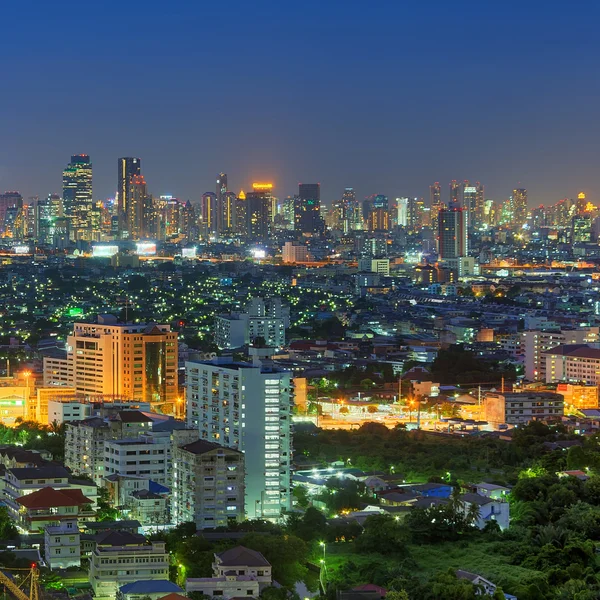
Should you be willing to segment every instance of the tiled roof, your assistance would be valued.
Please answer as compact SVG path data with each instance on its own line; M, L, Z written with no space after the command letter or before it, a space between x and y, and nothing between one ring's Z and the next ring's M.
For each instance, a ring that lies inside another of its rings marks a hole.
M57 490L51 487L46 487L27 495L17 498L16 502L29 509L37 509L72 506L79 506L92 503L92 500L84 496L80 489L69 489Z
M266 567L271 566L270 564L260 552L242 546L238 546L218 554L217 555L221 562L219 566L262 566Z

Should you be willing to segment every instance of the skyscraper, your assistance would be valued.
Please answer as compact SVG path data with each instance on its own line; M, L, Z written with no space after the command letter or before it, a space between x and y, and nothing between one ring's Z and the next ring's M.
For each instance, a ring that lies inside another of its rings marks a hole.
M235 232L236 225L236 203L237 199L234 192L226 191L221 197L219 201L219 233L229 235Z
M513 190L511 198L513 223L514 223L515 227L522 227L525 223L527 219L527 190L522 188L518 188Z
M70 227L70 237L71 241L84 240L89 240L91 236L91 212L93 208L92 183L92 164L88 155L81 154L71 156L71 161L63 172L63 200L65 216L68 218Z
M216 194L211 192L208 192L202 195L202 209L201 213L202 217L202 235L206 238L216 235L218 232L218 198Z
M439 256L441 260L455 259L468 256L468 212L464 207L456 206L454 202L450 202L452 203L438 212L438 246Z
M317 234L323 230L323 222L320 213L320 184L299 184L299 193L295 200L294 213L295 230L300 233L313 235Z
M248 234L247 200L245 192L241 190L236 200L235 207L235 234L242 236L247 236Z
M246 469L246 518L280 519L286 511L291 510L291 477L292 431L290 422L293 393L291 389L291 375L271 365L240 363L226 357L221 357L208 362L186 362L186 412L188 428L197 429L201 439L213 442L244 452Z
M344 190L341 201L342 205L342 214L343 228L344 232L356 230L362 230L364 227L362 208L356 197L356 194L353 188L349 187Z
M132 178L141 174L141 162L139 158L127 157L118 158L118 185L117 192L118 196L117 209L117 213L119 217L119 238L130 237L128 230L128 218L129 208L131 201L131 188L130 186Z
M146 230L144 220L144 216L148 209L148 198L146 182L142 175L133 175L129 181L128 188L128 200L126 218L126 229L128 238L134 240L138 240L146 235Z
M434 184L430 186L430 207L438 206L442 203L441 196L441 187L439 182L435 182Z
M450 203L454 203L462 206L464 202L464 189L469 186L469 181L465 180L464 182L458 182L455 180L450 181Z
M253 183L253 191L248 193L246 197L247 227L247 234L250 238L259 239L267 239L271 233L272 210L272 197L273 183Z
M14 209L18 212L22 210L23 206L23 196L17 191L6 191L4 194L0 194L0 233L4 233L6 231L6 227L5 223L6 219L7 211Z

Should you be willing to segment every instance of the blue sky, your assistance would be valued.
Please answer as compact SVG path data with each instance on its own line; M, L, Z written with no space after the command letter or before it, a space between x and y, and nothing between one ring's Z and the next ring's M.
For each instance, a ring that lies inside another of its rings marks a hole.
M598 107L600 103L598 18L600 10L595 3L511 2L361 2L330 0L298 2L44 2L36 1L1 6L0 62L3 90L0 99L0 189L20 189L25 196L60 191L62 170L72 153L90 153L94 166L94 195L101 199L113 194L116 187L116 161L119 156L139 156L151 192L193 200L213 189L216 172L227 171L232 190L247 189L252 180L273 179L280 196L295 193L297 182L321 181L323 200L330 201L351 185L359 194L427 195L430 182L469 179L485 183L487 198L504 199L517 184L529 190L530 204L549 203L583 190L600 203Z

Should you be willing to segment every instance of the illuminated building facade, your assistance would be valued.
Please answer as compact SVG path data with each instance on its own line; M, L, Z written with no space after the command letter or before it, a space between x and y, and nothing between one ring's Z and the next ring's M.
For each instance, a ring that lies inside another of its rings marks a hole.
M146 324L118 324L113 315L98 315L98 323L75 323L73 333L67 340L67 359L52 358L44 361L44 380L46 385L65 385L63 373L67 375L66 384L85 396L111 396L159 404L173 404L177 396L177 333L171 332L169 325ZM53 372L57 373L58 380L54 381Z
M248 193L246 197L247 236L252 239L267 239L271 233L273 185L272 183L253 183L253 191Z
M119 219L119 238L125 238L130 237L129 232L129 222L130 206L133 200L131 196L132 193L131 184L133 177L141 175L141 159L132 157L123 157L118 159L118 186L117 191L118 195L117 204L117 212Z
M71 157L71 161L63 172L63 197L64 213L69 221L69 233L71 241L86 240L91 240L93 199L92 194L92 164L88 155L80 154Z
M295 200L294 215L295 231L304 234L314 235L320 233L324 229L320 211L320 184L299 184L299 193Z
M208 192L202 195L202 232L204 237L207 238L217 235L218 231L218 198L216 194L211 192Z
M16 215L23 209L23 196L17 191L7 191L3 194L0 194L0 234L11 235L12 222L14 222Z
M292 450L291 409L292 405L291 374L269 366L237 362L227 357L220 357L208 362L186 362L186 381L187 423L189 428L198 429L200 439L218 443L245 453L246 473L245 513L248 519L261 518L279 520L291 507L291 458Z
M527 222L527 190L522 188L514 189L511 197L512 219L514 226L520 228Z

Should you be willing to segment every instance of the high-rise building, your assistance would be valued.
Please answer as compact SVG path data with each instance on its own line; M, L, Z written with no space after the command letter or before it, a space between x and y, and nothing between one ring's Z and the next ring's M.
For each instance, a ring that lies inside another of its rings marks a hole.
M386 232L390 230L390 222L388 210L384 208L380 208L372 207L369 216L367 225L368 230L372 232Z
M405 197L400 198L396 198L396 208L397 212L396 223L399 226L403 227L407 227L408 223L408 208L409 198Z
M266 363L258 364L235 362L229 357L220 357L207 362L186 362L186 381L187 423L189 427L199 430L199 438L239 450L245 454L246 476L245 514L247 518L280 519L286 511L291 510L291 409L292 403L291 374Z
M468 256L468 212L465 208L452 204L442 209L438 215L438 249L440 260L454 259Z
M211 192L208 192L202 195L202 233L205 238L217 235L218 231L218 198L216 194Z
M65 217L69 219L70 231L70 239L74 241L91 239L93 199L92 192L92 164L88 155L80 154L71 157L71 161L63 172L63 201Z
M216 192L218 200L221 201L228 190L227 179L227 174L223 173L219 173L216 180Z
M144 219L145 211L147 215L149 201L148 196L146 182L142 175L133 175L129 180L127 197L125 231L127 239L138 240L146 235L146 229Z
M132 200L131 195L132 191L131 186L132 177L141 175L141 159L132 157L123 157L118 159L117 213L119 217L119 238L130 237L128 234L130 207Z
M253 191L248 193L246 199L247 234L249 238L258 239L267 239L271 233L273 187L273 183L253 183Z
M235 233L240 236L248 236L248 225L247 202L245 191L241 190L237 197L235 205Z
M6 230L6 219L7 211L12 210L20 211L23 207L23 196L17 191L7 191L3 194L0 194L0 233L4 233Z
M116 317L109 315L99 315L96 323L75 323L72 335L67 337L67 356L63 359L53 358L44 360L44 385L67 385L76 389L77 393L87 396L110 396L124 399L151 402L154 406L162 405L172 410L177 396L177 333L170 331L170 325L118 323ZM66 371L67 375L66 382L61 374Z
M463 205L463 194L464 184L459 182L455 180L452 180L449 185L450 189L450 204L457 204L461 206Z
M299 184L299 193L295 201L294 213L295 231L304 234L314 235L320 233L323 229L323 221L320 214L320 184Z
M343 229L345 233L356 230L361 230L364 228L364 224L361 204L357 201L356 194L353 188L345 188L341 200Z
M227 526L244 520L245 469L243 452L204 440L198 440L173 448L172 465L171 512L173 524L195 521L197 529L208 529Z
M528 210L527 207L527 190L522 188L518 188L513 190L511 198L512 212L512 221L515 228L520 228L526 223Z
M442 204L441 191L441 187L439 182L435 182L434 184L430 186L430 207L438 206L438 205Z
M237 198L234 192L227 191L222 196L219 202L220 209L219 216L219 232L222 234L230 235L236 231L236 208Z

